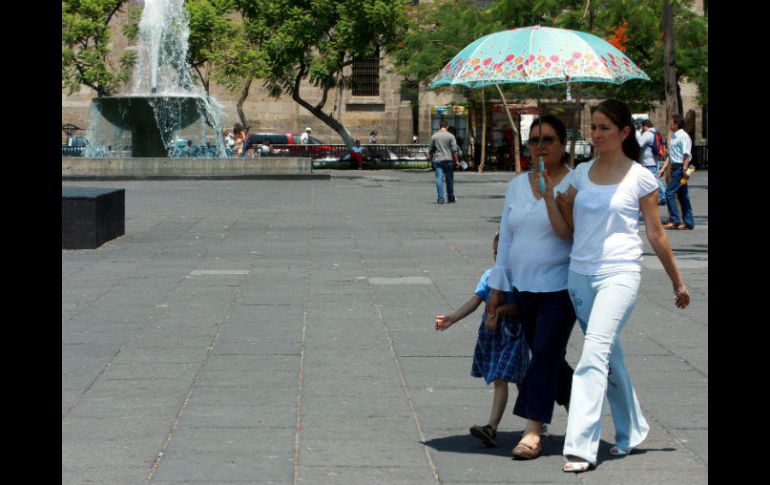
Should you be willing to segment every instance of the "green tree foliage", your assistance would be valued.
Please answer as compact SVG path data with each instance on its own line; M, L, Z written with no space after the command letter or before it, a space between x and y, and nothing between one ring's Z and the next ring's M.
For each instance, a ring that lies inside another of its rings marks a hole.
M224 53L229 51L231 46L239 36L238 25L234 18L235 8L235 0L187 0L185 6L189 16L190 35L189 40L189 62L208 94L215 62L223 59Z
M99 97L115 93L123 83L129 79L134 61L134 53L129 50L123 53L115 66L109 59L111 36L110 24L116 15L128 2L124 0L64 0L62 4L62 84L71 94L79 90L84 85L94 89ZM136 24L139 14L138 9L131 8L129 12L131 21L124 28L124 35L130 38L136 35Z
M482 35L511 28L539 25L586 31L610 41L620 42L626 55L631 59L650 77L651 81L633 80L619 86L610 84L584 83L574 86L581 92L581 97L616 98L626 101L634 110L649 110L654 103L664 99L664 76L662 22L662 2L653 0L498 0L486 9L475 8L475 2L460 0L437 0L429 5L421 6L420 13L411 24L404 43L396 58L400 73L427 84L446 63L465 46ZM677 43L676 51L678 75L690 79L698 85L700 102L705 103L707 98L707 20L691 11L692 0L679 0L674 3L675 24ZM536 97L551 98L564 96L564 85L545 88L520 85L505 85L506 92L519 99Z
M296 102L338 133L347 145L353 146L353 139L346 129L335 117L324 110L330 90L338 87L349 88L352 82L348 67L357 58L372 57L379 50L380 54L398 40L408 21L405 8L406 0L236 0L237 5L245 21L247 44L240 47L245 51L257 49L251 71L243 78L261 77L271 95L289 94ZM321 90L321 99L312 104L302 92L302 82L307 82Z

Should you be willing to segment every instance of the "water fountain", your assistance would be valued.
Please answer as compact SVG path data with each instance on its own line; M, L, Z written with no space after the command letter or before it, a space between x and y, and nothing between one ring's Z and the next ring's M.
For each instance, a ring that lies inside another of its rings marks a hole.
M114 135L110 141L102 121L106 120L118 137L125 131L130 131L131 157L162 157L175 156L175 140L183 130L198 122L201 126L195 131L198 139L212 144L212 149L203 156L225 156L218 110L213 99L194 83L187 63L189 27L185 13L183 0L145 0L140 22L137 49L137 61L134 68L132 92L122 95L95 98L92 102L92 116L89 138L91 142L87 156L104 156L106 146L116 144Z

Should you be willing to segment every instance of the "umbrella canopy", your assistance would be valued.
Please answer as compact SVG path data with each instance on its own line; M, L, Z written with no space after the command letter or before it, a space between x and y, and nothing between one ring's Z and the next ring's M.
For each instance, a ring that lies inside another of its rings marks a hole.
M631 79L649 80L648 76L620 51L604 40L592 34L573 30L536 26L532 26L498 32L480 38L468 45L451 60L446 65L432 81L431 86L460 85L472 88L509 83L528 83L545 86L563 83L582 82L603 82L621 84Z

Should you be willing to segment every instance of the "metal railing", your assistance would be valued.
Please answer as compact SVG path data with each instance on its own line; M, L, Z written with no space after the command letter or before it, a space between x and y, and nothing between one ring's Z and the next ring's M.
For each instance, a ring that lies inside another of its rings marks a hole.
M314 160L337 161L345 160L350 158L351 149L343 144L305 145L275 144L270 146L268 154L254 148L247 151L246 157L275 156L309 157ZM364 157L369 160L378 161L427 161L429 146L417 144L367 144L362 146Z
M708 169L708 145L698 145L693 147L692 151L693 157L693 163L695 164L696 168L700 170L704 169Z

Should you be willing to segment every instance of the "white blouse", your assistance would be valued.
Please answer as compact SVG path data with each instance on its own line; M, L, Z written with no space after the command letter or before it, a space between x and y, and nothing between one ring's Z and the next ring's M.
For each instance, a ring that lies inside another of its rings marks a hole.
M527 174L522 174L511 181L507 190L500 225L497 261L489 278L489 287L503 291L510 291L514 286L518 291L537 292L552 292L566 289L572 239L561 240L551 227L544 198L536 199L532 191ZM568 190L573 173L572 169L554 189L554 196Z
M575 170L571 183L577 190L573 211L575 231L573 235L574 242L571 253L570 270L583 275L597 275L628 271L635 272L641 271L643 243L639 235L640 198L658 189L657 179L650 171L637 163L632 163L631 168L619 184L601 185L593 183L588 176L595 159L581 164Z

